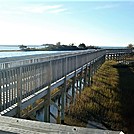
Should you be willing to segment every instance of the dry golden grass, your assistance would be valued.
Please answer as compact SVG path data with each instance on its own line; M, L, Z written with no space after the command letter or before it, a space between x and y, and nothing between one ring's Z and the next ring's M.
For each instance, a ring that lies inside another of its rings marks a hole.
M85 88L81 95L82 96L77 96L77 100L75 104L75 105L70 106L70 117L74 119L76 119L83 122L87 122L88 120L92 120L100 122L104 125L109 129L116 130L122 130L127 133L134 133L133 129L134 127L134 115L133 117L134 109L134 103L133 99L134 97L134 93L133 88L134 90L134 83L133 85L134 79L134 67L130 67L126 65L119 65L114 61L106 61L101 67L93 78L93 85L90 87Z

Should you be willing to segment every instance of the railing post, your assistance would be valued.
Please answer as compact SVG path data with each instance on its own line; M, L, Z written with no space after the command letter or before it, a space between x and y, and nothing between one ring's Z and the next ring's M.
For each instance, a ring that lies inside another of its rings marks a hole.
M44 107L44 122L50 122L50 106L48 102ZM44 102L45 104L45 99Z
M64 85L62 89L61 100L61 124L64 124L65 110L66 97L65 99L66 95L66 77L65 75L64 84Z
M2 80L1 75L1 71L0 74L0 113L2 109L2 102L1 93L2 95L1 87L2 83L1 85L1 78Z
M62 89L61 98L61 124L64 124L65 112L65 108L66 100L65 96L66 98L66 87L67 89L66 85L67 83L66 74L64 77L64 84ZM67 58L65 58L65 75L67 72Z
M76 71L75 74L73 78L72 85L72 102L74 105L75 97L75 89L76 77Z
M76 57L75 60L75 72L72 83L72 104L74 104L75 100L75 89L76 77L77 64L77 56L74 57Z
M84 88L87 84L87 77L88 67L88 63L86 66L84 78Z
M90 65L88 67L88 86L92 85L91 84L91 62Z
M92 67L92 77L95 73L95 60L93 60Z
M58 110L57 122L58 124L62 123L60 121L60 110L58 108ZM60 102L61 98L59 96L58 98L58 107L60 107Z
M103 57L103 62L102 60L103 64L106 60L106 53Z
M49 85L47 91L47 98L46 96L47 99L48 100L44 100L44 104L45 104L44 106L44 121L46 122L50 122L50 111L51 97L51 90L50 92L52 78L52 65L50 60L49 65L49 69L48 67L49 71L48 69L49 74L48 72L49 76L48 77L49 81ZM47 103L46 105L45 102L47 101Z
M99 59L95 59L94 64L94 75L96 73L97 69L97 60Z
M22 73L22 67L18 68L20 69L17 69L17 117L21 117L21 108L22 94L22 75L23 71Z
M83 67L81 67L80 78L80 83L79 90L79 94L81 94L82 86L83 73Z
M94 66L93 63L94 65L93 61L90 65L90 76L91 86L93 82L93 77L94 73L93 75L94 70Z

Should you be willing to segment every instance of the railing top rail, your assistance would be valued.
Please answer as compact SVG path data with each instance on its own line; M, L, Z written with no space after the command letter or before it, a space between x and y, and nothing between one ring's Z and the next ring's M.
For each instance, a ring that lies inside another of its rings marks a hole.
M30 55L22 56L18 56L10 57L0 58L0 62L5 62L14 61L18 60L16 61L21 61L25 60L34 59L35 57L35 59L43 57L48 57L57 56L57 55L57 53L53 53L49 54L38 54ZM62 55L63 53L60 53L62 54L58 54L58 55ZM65 54L66 54L68 53L64 53Z
M106 51L104 50L100 50L98 51L93 51L95 52L87 51L81 51L79 52L66 54L61 56L62 55L58 56L60 55L56 55L59 57L55 57L55 55L52 59L51 55L49 58L51 59L43 60L44 61L40 60L42 61L39 60L38 62L34 62L25 64L19 64L15 66L11 66L4 68L2 68L3 72L4 70L8 70L10 67L10 69L15 68L13 69L20 67L25 67L30 65L33 66L31 65L41 64L46 62L46 63L51 61L60 60L65 58L69 58L77 56L86 55L87 54L96 55L97 53L101 53L101 55L105 55ZM6 63L8 63L7 61Z
M111 53L121 53L125 52L130 53L132 52L132 49L100 49L96 50L80 50L74 51L68 52L70 51L64 52L55 53L47 54L42 54L34 55L20 56L14 57L0 58L0 65L1 65L0 69L9 68L25 65L35 63L43 62L52 60L61 59L63 58L76 56L89 54L89 53L93 54L93 53L95 54L99 52L102 52L102 54Z
M125 48L119 49L121 48L117 49L113 48L114 49L106 49L106 51L107 53L112 52L119 52L117 53L122 52L126 52L131 53L132 51L132 49L130 48Z
M34 59L35 57L35 59L40 58L57 56L63 56L77 54L88 52L95 52L95 50L91 51L92 50L78 50L76 51L75 51L71 52L73 51L69 52L70 51L64 52L66 51L56 54L58 53L44 54L38 54L23 56L18 56L10 57L0 58L0 62L6 62L17 61L15 60L19 61L24 60ZM100 49L96 51L100 51L105 50L108 52L109 51L132 51L132 49L123 48L121 49Z
M86 52L87 53L91 52L89 53L94 52L96 51L86 50L80 50L78 51L68 52L60 53L56 54L58 53L44 54L37 54L33 55L21 56L10 57L0 58L0 63L9 63L13 61L21 61L34 59L45 58L50 58L58 56L60 57L61 55L61 57L64 56L69 56L70 55L71 56L80 54L84 54ZM103 49L99 50L100 51Z

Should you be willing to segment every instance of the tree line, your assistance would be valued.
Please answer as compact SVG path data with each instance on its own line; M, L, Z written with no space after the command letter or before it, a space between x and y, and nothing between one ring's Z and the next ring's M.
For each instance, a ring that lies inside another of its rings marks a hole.
M32 48L34 47L31 48L27 46L22 44L22 45L19 46L20 50L29 51L44 51L42 50L47 51L55 51L62 50L60 51L65 50L79 50L94 49L99 49L101 48L96 46L90 45L91 46L86 46L85 43L81 43L77 46L74 45L74 43L70 43L69 45L65 45L63 44L62 46L61 42L57 42L56 45L52 44L44 44L43 43L42 48Z

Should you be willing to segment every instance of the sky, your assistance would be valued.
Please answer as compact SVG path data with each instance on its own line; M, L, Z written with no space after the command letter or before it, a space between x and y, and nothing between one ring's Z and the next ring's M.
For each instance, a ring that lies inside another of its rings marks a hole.
M71 43L78 45L85 42L86 46L92 45L97 46L120 46L124 47L131 43L134 44L134 1L126 1L120 0L116 1L116 0L111 1L105 0L103 1L99 0L95 1L87 0L84 1L80 0L72 0L74 1L68 0L69 1L61 0L17 0L0 0L0 45L22 45L20 44L29 45L40 45L48 43L56 44L57 42L61 42L61 44L67 45Z

